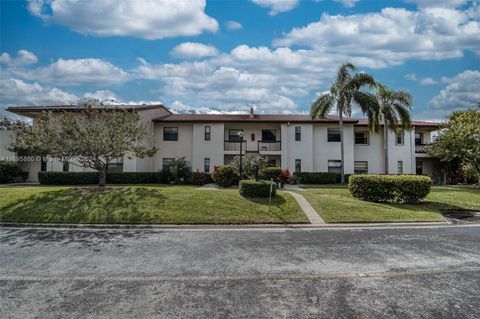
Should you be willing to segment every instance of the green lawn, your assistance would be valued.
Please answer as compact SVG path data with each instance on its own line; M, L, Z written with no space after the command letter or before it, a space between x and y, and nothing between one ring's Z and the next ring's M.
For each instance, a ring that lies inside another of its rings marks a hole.
M145 186L113 186L109 191L101 193L86 191L85 187L30 186L0 187L0 221L7 222L41 222L64 223L137 223L160 224L228 224L263 223L308 223L308 220L295 200L289 194L279 191L277 196L272 200L272 211L268 213L268 199L246 199L241 197L236 189L214 190L199 190L189 186Z
M480 211L480 191L469 187L446 186L432 187L431 192L423 202L416 204L392 204L367 202L353 198L346 187L338 186L323 186L307 188L308 191L302 193L327 223L381 222L399 222L442 221L444 220L440 212L444 210L473 210Z

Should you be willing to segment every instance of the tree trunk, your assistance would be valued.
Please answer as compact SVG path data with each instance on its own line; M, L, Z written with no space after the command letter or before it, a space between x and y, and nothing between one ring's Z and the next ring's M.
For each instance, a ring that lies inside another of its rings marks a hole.
M99 171L99 186L100 188L104 188L106 184L106 166L105 166L100 170Z
M388 124L386 120L384 120L384 156L385 174L389 174L389 165L388 148Z
M343 115L341 111L339 113L339 125L340 129L341 145L341 165L342 163L341 170L341 184L343 184L345 183L344 179L345 174L344 167L344 147L343 120Z

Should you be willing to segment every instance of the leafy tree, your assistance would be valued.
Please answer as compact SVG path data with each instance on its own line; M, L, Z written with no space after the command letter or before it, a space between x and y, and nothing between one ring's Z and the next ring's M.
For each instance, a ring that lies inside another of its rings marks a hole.
M412 97L408 92L401 90L396 91L389 88L382 84L378 84L376 94L380 109L379 116L384 122L384 150L385 170L385 174L389 174L388 159L388 136L389 128L397 133L398 130L409 129L411 126L411 120L410 113L412 106Z
M356 73L356 68L352 63L347 63L340 66L335 80L331 86L329 92L318 97L311 107L310 114L312 119L325 118L331 111L335 109L338 115L341 139L341 157L342 165L341 178L342 184L344 181L344 149L343 126L343 118L351 116L353 107L357 106L369 118L369 129L377 132L379 125L378 118L379 106L378 102L374 94L363 90L365 88L373 88L377 85L374 79L371 75L364 73Z
M153 143L153 136L148 131L146 125L139 122L140 118L137 112L116 107L102 108L84 102L81 109L58 112L43 112L41 116L34 119L33 125L27 125L15 123L7 123L16 133L16 140L10 145L9 150L17 153L33 155L48 155L61 160L72 159L72 164L93 169L99 171L99 186L104 188L106 181L106 172L108 164L114 159L126 156L131 157L136 156L141 158L153 156L157 150Z
M189 161L186 161L185 157L181 157L174 160L172 164L171 164L169 168L170 172L175 184L179 184L186 181L191 175L192 174L192 170L188 162Z
M470 109L469 110L452 112L439 134L428 148L428 152L444 161L448 162L457 159L463 163L472 165L480 179L480 110Z
M255 175L257 167L259 172L267 166L267 162L265 158L259 154L251 153L246 153L242 158L242 163L243 173L250 177ZM235 155L233 165L238 173L240 170L240 156L236 156Z

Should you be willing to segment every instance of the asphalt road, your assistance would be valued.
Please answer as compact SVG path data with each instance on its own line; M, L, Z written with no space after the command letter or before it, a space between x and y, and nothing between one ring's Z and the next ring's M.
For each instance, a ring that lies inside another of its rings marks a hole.
M105 230L0 228L0 318L326 318L480 318L480 226L451 226L434 228L356 229L179 230Z

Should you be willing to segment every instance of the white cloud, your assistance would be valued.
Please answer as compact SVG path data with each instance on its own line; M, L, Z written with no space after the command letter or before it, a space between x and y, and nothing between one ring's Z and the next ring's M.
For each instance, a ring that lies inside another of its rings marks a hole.
M340 2L343 6L349 8L353 8L359 0L335 0L336 2Z
M109 90L98 90L94 92L89 92L85 93L83 97L87 99L93 99L105 104L111 104L120 103L121 99L113 92Z
M219 54L218 50L214 46L207 45L200 43L188 42L184 42L174 47L170 53L173 57L190 58L197 58L202 57L215 56Z
M228 21L226 24L227 28L230 30L238 30L243 28L243 27L239 22L235 21Z
M262 7L268 8L270 9L269 14L269 15L273 16L277 14L282 12L286 12L292 10L297 4L299 0L250 0L254 3Z
M448 82L448 85L443 89L430 101L429 106L432 109L445 112L448 111L463 109L475 106L480 100L480 71L472 70L467 70L459 74L448 80L443 78L443 82Z
M30 83L14 78L9 78L3 79L0 79L0 99L2 102L2 106L17 105L37 105L60 104L71 104L78 101L78 97L75 95L61 90L57 88L50 88L44 87L37 83Z
M430 77L427 77L420 80L420 85L425 86L438 84L438 81L437 81Z
M323 54L337 54L349 56L351 61L357 60L357 64L373 67L383 67L402 64L406 59L439 60L463 56L463 51L468 50L475 52L480 52L480 22L467 12L444 8L426 8L419 11L411 11L401 8L383 8L380 13L356 14L347 16L323 14L319 21L311 23L303 27L293 29L281 38L274 40L274 46L290 46L297 45L308 46Z
M30 13L41 18L45 21L66 26L81 34L91 34L101 36L130 36L153 40L171 37L199 35L205 31L215 32L218 28L217 21L205 14L206 0L145 0L141 1L131 0L100 0L78 1L56 0L30 0L28 7Z
M0 55L0 63L5 64L9 66L18 66L29 65L34 64L38 62L38 59L35 54L26 50L19 50L17 53L16 57L12 58L9 54L5 52Z
M12 69L8 71L18 77L29 80L52 83L63 86L68 85L92 85L94 84L102 86L121 83L127 80L128 74L118 67L106 61L92 58L82 59L64 59L60 58L55 62L47 66L33 69Z
M406 79L412 81L418 81L418 79L415 73L411 73L407 74L403 77Z

